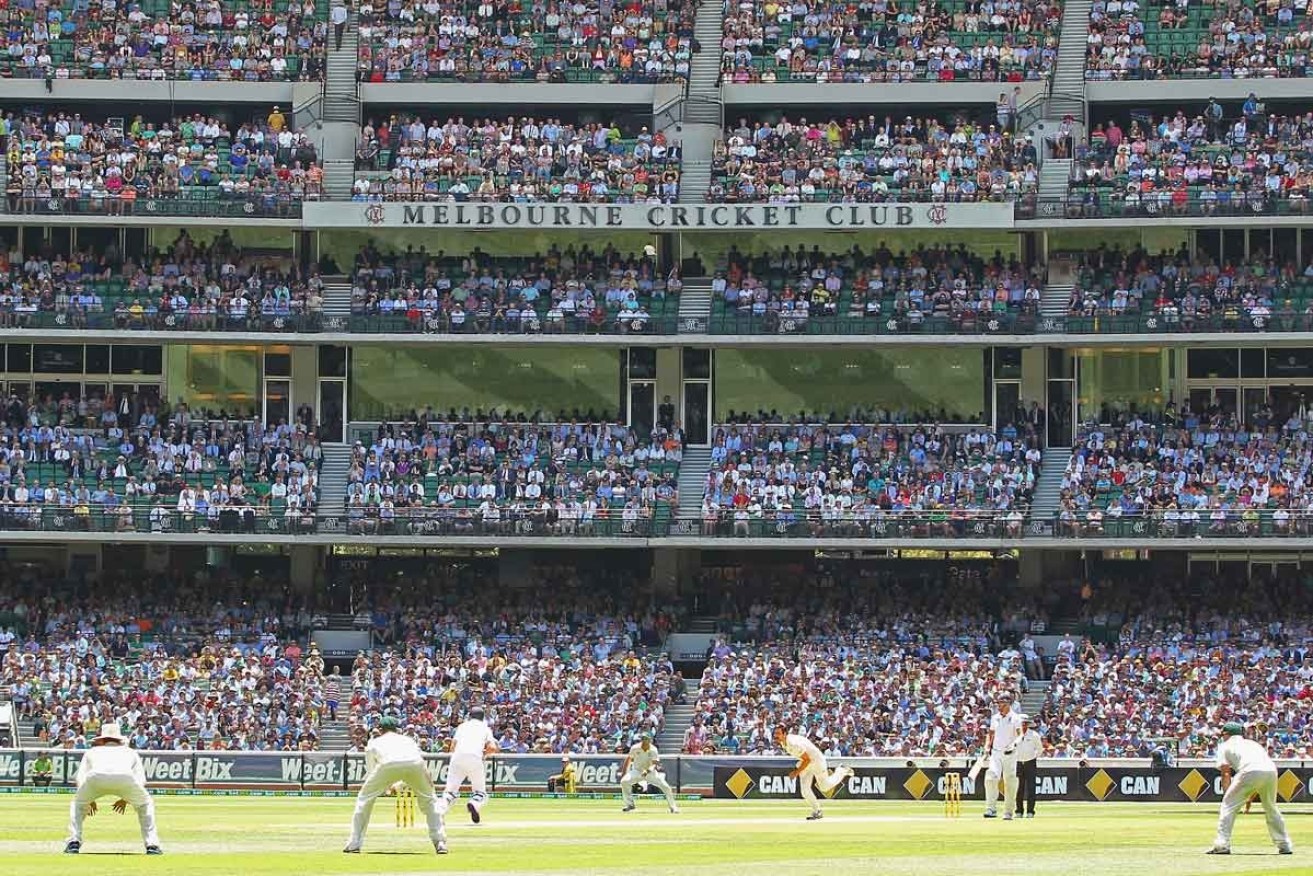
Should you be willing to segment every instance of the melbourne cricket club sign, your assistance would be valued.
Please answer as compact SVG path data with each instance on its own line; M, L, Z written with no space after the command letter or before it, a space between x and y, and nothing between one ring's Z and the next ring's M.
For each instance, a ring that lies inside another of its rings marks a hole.
M349 205L329 202L306 202L303 215L307 227L352 227L412 229L467 229L471 230L526 229L586 231L635 231L657 232L771 230L903 230L989 228L1012 228L1013 205L1004 203L929 203L755 204L640 204L420 202L354 202Z

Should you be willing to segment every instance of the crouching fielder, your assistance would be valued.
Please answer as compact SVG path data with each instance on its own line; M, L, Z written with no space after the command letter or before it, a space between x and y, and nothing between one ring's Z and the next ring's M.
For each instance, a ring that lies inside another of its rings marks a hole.
M97 812L96 799L105 796L118 797L112 809L122 815L130 804L137 814L147 855L163 855L156 829L154 803L146 788L146 778L140 755L127 746L118 723L103 724L91 747L83 756L76 774L77 791L70 808L69 836L64 851L69 854L80 853L84 818Z
M417 806L425 817L429 835L437 854L447 854L445 829L438 807L437 795L420 749L412 739L398 732L399 721L386 715L378 723L380 734L370 741L365 749L366 777L358 794L353 816L351 836L343 853L360 853L376 799L397 784L405 784L415 793Z
M621 790L624 803L623 812L629 812L635 809L633 790L634 784L642 782L655 786L664 793L671 814L679 812L674 793L660 768L660 759L658 751L652 742L652 734L643 734L641 741L630 748L622 769Z
M811 811L806 820L820 820L823 816L821 805L815 793L816 788L826 795L853 774L851 768L842 765L831 773L828 769L825 756L816 745L800 734L790 734L781 726L776 728L774 735L775 742L789 754L799 759L795 769L788 775L799 778L802 796L809 804Z
M1243 738L1243 725L1229 721L1222 729L1223 741L1217 752L1217 765L1222 775L1224 794L1221 806L1217 836L1208 854L1221 855L1230 854L1231 836L1237 813L1251 796L1256 795L1263 808L1270 837L1280 854L1292 854L1293 849L1283 818L1276 805L1278 775L1276 765L1259 742Z

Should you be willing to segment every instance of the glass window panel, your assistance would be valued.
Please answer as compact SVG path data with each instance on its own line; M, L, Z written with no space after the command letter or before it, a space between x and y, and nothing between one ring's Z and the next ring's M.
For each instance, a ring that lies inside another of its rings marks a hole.
M440 412L490 410L515 414L541 412L543 416L616 417L620 409L620 358L613 349L563 349L444 347L361 347L353 352L350 395L351 419L371 420L400 417L429 405Z

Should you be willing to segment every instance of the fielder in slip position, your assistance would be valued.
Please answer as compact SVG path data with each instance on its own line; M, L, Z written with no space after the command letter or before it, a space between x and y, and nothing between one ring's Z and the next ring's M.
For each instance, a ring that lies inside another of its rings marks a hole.
M1276 766L1262 745L1255 741L1244 738L1242 724L1229 721L1222 729L1223 743L1218 747L1216 763L1221 773L1224 792L1220 813L1217 836L1208 854L1228 856L1231 852L1231 836L1238 811L1252 795L1257 795L1263 808L1269 835L1280 854L1293 854L1293 847L1282 816L1276 805L1278 775Z
M420 749L413 739L398 732L398 720L385 715L378 723L379 734L368 743L365 750L366 776L358 794L352 821L351 837L343 851L350 854L360 852L376 799L390 790L395 793L402 786L408 787L414 792L418 808L424 813L429 836L438 855L448 853L444 824L438 809L437 795Z
M156 830L154 802L146 789L146 776L140 756L128 746L117 723L106 723L83 756L76 774L76 795L70 807L69 837L63 851L68 854L77 854L81 851L84 819L97 811L97 799L104 796L114 796L118 798L112 807L116 813L123 814L129 804L136 810L147 855L163 855Z
M651 734L644 734L640 742L630 748L622 769L621 790L624 802L623 813L635 810L633 787L636 783L642 782L655 786L664 793L671 814L679 813L678 807L675 801L674 793L660 768L660 758L657 748L653 745Z
M477 825L481 820L481 810L487 799L485 765L485 757L494 754L498 749L498 745L489 726L485 721L485 713L483 707L475 706L470 709L468 718L459 725L454 732L451 758L443 798L439 804L439 812L445 816L451 804L458 801L462 785L468 780L471 788L471 799L466 805L472 821Z
M789 754L799 759L794 770L789 774L790 778L799 778L802 795L812 810L806 820L820 820L823 816L821 804L815 792L817 787L826 796L854 773L850 767L840 766L831 773L828 769L825 756L816 745L800 734L790 734L781 726L776 728L774 735L775 742Z

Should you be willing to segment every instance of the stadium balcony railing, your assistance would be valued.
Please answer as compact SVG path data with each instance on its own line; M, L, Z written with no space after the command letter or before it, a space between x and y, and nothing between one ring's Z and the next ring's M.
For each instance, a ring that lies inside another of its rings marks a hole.
M257 311L240 318L219 314L199 316L186 313L147 312L142 314L122 313L109 309L102 312L40 311L33 313L20 313L0 307L0 329L14 328L40 330L155 331L271 332L280 333L312 333L347 330L343 318L327 318L321 313L263 314ZM141 300L155 300L144 293Z
M347 330L353 333L372 334L492 334L512 336L521 335L667 335L679 333L680 320L677 315L654 316L644 322L644 328L638 329L616 319L614 314L608 314L607 320L599 324L568 321L558 324L538 320L538 328L527 327L499 329L479 326L472 316L463 326L453 326L448 315L427 315L420 319L413 320L404 316L363 315L353 316L348 320Z
M112 196L71 199L60 197L42 197L24 198L11 194L7 212L16 215L51 216L69 215L117 217L208 217L300 219L302 215L302 200L283 193L273 195L223 196L217 187L194 187L173 195L127 198Z
M242 509L254 513L242 513L235 509L221 512L215 520L203 513L178 511L166 506L153 506L149 503L131 502L117 507L129 509L125 512L100 506L60 507L0 505L0 531L32 531L56 533L126 533L137 532L164 535L172 533L223 533L256 535L312 533L320 530L314 514L289 517L283 511L257 507ZM152 514L159 507L159 513Z
M1025 518L1008 520L1008 511L942 509L938 510L884 512L873 518L862 518L855 515L836 516L807 511L789 513L767 512L744 521L735 521L733 510L722 510L713 517L682 515L672 523L670 535L727 538L789 539L794 538L861 538L874 539L956 538L973 539L1022 538Z
M1138 200L1127 201L1123 190L1111 187L1085 189L1073 186L1060 206L1064 218L1071 219L1168 219L1178 217L1229 218L1263 216L1313 218L1313 200L1301 198L1274 197L1266 191L1252 190L1239 193L1232 190L1219 190L1220 194L1230 196L1221 202L1215 197L1205 197L1203 187L1191 187L1185 198L1178 201L1172 199L1173 190L1165 188L1137 195ZM1016 218L1033 218L1022 214L1022 207L1018 201ZM1088 197L1091 191L1097 196L1093 200Z
M1119 538L1134 539L1157 538L1306 538L1313 534L1313 511L1290 509L1286 523L1279 522L1273 509L1242 511L1228 509L1223 519L1212 519L1216 509L1201 508L1197 510L1200 520L1193 522L1183 522L1157 510L1134 515L1112 516L1106 513L1094 523L1090 522L1090 512L1077 512L1068 520L1060 511L1053 519L1053 535L1062 538Z
M708 333L735 335L769 335L780 334L830 336L845 335L947 335L970 334L1027 334L1044 331L1045 319L1035 314L1011 311L1002 313L984 312L960 316L943 316L927 315L917 323L903 315L885 314L866 316L810 316L802 319L781 315L774 317L732 313L713 313L708 322Z

